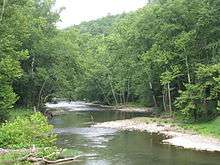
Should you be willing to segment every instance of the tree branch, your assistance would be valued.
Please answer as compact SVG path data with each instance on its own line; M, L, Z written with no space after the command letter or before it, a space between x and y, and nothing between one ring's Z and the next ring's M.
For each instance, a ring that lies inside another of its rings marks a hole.
M0 18L0 23L2 21L5 9L6 0L3 0L3 3L2 10Z

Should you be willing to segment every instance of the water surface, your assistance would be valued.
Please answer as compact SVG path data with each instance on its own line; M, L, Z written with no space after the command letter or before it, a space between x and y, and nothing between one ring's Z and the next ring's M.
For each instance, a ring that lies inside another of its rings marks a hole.
M140 165L220 165L220 153L202 152L179 148L165 144L162 144L163 136L135 131L130 132L126 131L120 132L114 129L102 128L94 128L89 126L95 123L122 119L126 119L139 116L144 116L149 114L137 113L129 113L109 110L108 108L104 108L81 102L70 102L72 103L63 102L58 104L48 105L52 108L60 108L66 110L66 113L62 115L54 117L51 122L55 127L55 131L59 136L58 147L71 148L81 151L85 156L80 163L69 163L66 165Z

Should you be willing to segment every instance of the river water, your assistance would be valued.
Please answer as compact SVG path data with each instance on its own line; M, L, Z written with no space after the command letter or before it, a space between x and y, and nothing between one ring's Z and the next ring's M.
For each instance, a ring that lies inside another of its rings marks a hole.
M149 114L113 111L109 108L105 108L82 102L61 102L57 104L48 104L47 106L53 109L61 109L65 112L63 115L55 116L50 122L55 126L55 131L58 135L59 139L57 144L59 147L79 150L84 156L81 162L77 163L69 163L65 165L220 165L220 153L215 153L195 151L176 147L161 143L164 137L156 134L150 134L146 132L130 131L123 131L121 132L114 129L100 128L93 128L91 125L98 122L102 122L123 119L128 119L133 117L144 116Z

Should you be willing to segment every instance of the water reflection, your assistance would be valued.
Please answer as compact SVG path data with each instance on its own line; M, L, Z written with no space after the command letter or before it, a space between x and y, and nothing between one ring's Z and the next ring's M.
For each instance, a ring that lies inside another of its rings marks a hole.
M65 115L57 116L50 121L55 127L55 132L57 132L59 136L59 140L58 145L61 147L74 148L79 150L86 155L82 162L76 163L70 163L66 165L73 165L77 164L82 165L192 165L219 165L220 159L220 154L218 153L200 152L178 148L168 145L161 144L164 137L155 134L141 133L136 131L130 132L126 131L120 132L114 129L92 128L90 125L97 122L101 122L135 117L144 115L145 114L120 112L114 111L110 111L92 106L92 111L88 111L91 105L80 103L84 105L76 104L78 109L75 111L74 103L71 103L73 106L68 108L75 112L68 111ZM79 111L81 107L83 110Z

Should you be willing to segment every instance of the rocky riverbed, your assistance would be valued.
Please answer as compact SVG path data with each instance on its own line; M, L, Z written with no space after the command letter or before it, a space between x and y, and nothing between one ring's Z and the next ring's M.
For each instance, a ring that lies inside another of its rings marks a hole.
M131 131L135 130L144 131L151 133L157 133L165 135L167 138L162 142L169 144L185 148L204 151L209 151L213 152L216 151L220 152L220 140L215 138L199 135L187 130L187 131L182 129L179 127L172 124L166 123L160 123L159 121L155 121L155 119L144 117L140 117L142 118L136 118L124 120L120 120L101 123L100 123L93 125L93 127L112 128L117 129L120 131L127 130Z

